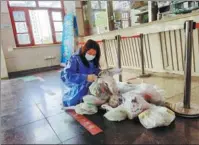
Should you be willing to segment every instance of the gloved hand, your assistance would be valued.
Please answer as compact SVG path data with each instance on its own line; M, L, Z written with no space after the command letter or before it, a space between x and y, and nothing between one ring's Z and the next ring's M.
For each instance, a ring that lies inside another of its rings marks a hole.
M87 76L87 81L90 82L94 82L97 78L98 77L94 74L91 74Z

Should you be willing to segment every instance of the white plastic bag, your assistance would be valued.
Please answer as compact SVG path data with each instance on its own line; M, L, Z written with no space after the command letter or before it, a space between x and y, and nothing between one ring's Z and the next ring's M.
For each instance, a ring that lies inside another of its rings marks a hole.
M105 76L113 76L117 74L120 74L122 71L122 69L116 68L110 68L102 70L99 74L100 77Z
M101 105L101 109L108 111L112 110L113 108L112 107L107 104L109 103L104 103L106 104Z
M120 93L121 94L123 94L136 89L137 87L137 85L133 84L129 84L125 82L117 82L117 86Z
M114 76L104 76L100 78L102 81L102 82L106 83L110 91L113 95L119 94L119 92L116 81L113 77Z
M114 108L115 108L122 104L122 99L123 101L122 96L118 95L112 95L109 100L108 102L109 106L110 106Z
M110 97L112 94L112 92L111 92L109 87L107 83L105 82L103 78L99 78L94 82L93 82L89 88L91 94L95 96L101 100L107 101Z
M97 113L98 109L97 106L96 106L92 104L85 103L81 103L75 106L75 111L77 114L81 114L81 115L85 114L90 115Z
M83 97L83 101L86 103L87 103L99 106L100 105L104 104L105 102L105 101L98 98L92 95L87 95Z
M125 100L123 104L122 104L126 111L129 119L133 119L139 115L139 114L148 109L152 106L152 105L145 101L143 97L139 95L134 93L134 91L129 91L131 92L128 92L124 94L123 95L123 96Z
M115 108L115 107L119 106L120 102L119 100L120 96L116 81L115 80L113 77L113 75L120 72L122 70L118 69L109 69L101 72L99 76L101 76L94 82L93 82L89 88L91 94L95 96L101 100L105 102L109 102L109 104L110 106Z
M159 88L155 85L142 83L143 84L138 85L136 91L135 89L135 93L141 94L147 102L157 105L163 105L165 100L164 99L164 90L163 90Z
M104 115L108 120L113 121L121 121L127 118L128 116L128 119L133 119L139 115L139 114L145 110L150 108L151 106L152 105L145 101L143 97L136 94L132 91L131 91L124 94L123 95L124 98L123 103L116 108L113 108L108 105L110 104L105 104L101 106L104 109L109 111Z
M122 107L124 106L119 106L116 108L112 109L108 108L111 109L106 113L105 113L104 117L110 121L121 121L126 119L127 118L127 114L124 108Z
M155 106L154 104L154 106L147 110L146 110L140 114L138 115L140 116L138 116L141 123L145 128L149 129L157 127L166 126L170 125L170 123L174 121L175 117L175 116L174 112L165 107L159 106Z

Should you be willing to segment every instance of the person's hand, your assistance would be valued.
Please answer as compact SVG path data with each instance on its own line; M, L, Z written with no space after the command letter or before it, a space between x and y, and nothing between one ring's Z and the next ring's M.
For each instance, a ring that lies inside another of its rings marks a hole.
M87 81L90 82L94 82L97 78L98 77L94 74L91 74L87 76Z

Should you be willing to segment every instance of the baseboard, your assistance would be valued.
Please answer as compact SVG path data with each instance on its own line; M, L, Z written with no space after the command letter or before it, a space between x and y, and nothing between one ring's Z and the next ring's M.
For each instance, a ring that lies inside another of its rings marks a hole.
M5 77L1 78L1 80L5 80L10 79L8 77Z
M33 74L36 73L44 72L52 70L56 70L62 68L60 65L56 65L56 66L45 67L33 69L20 71L14 72L10 72L8 73L9 77L9 78L13 78L20 77Z

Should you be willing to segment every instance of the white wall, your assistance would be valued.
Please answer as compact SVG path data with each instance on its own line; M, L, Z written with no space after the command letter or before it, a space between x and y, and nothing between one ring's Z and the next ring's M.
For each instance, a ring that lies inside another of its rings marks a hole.
M2 39L1 41L7 67L8 71L8 72L12 72L37 68L44 67L46 67L60 64L60 45L52 45L39 47L35 47L17 48L16 47L12 28L9 14L6 1L1 1L1 25L4 24L8 26L8 27L1 28ZM64 4L66 10L67 8L69 12L75 11L75 2L73 1L65 1ZM47 58L48 56L52 56L56 58L51 61L52 60L45 60L46 56Z
M4 55L2 50L2 46L1 49L1 78L7 78L8 76L8 74L6 64Z

